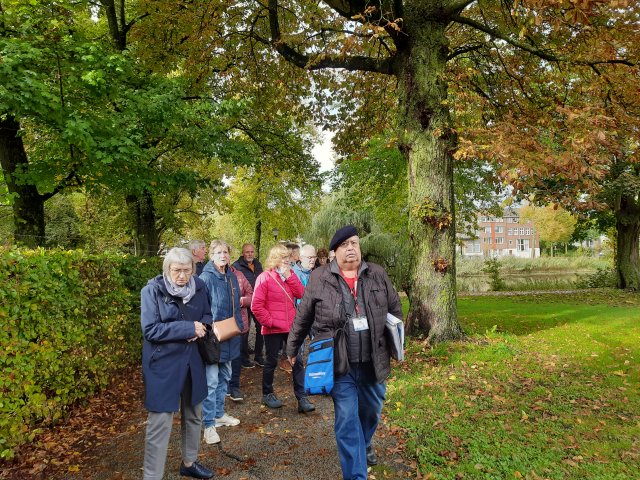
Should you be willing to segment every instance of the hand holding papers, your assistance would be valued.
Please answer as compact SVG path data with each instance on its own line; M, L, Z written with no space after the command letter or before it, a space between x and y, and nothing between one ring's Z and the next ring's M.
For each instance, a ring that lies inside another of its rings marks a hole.
M404 325L402 320L389 313L387 313L385 328L388 334L388 339L390 343L391 355L393 358L399 361L404 361Z

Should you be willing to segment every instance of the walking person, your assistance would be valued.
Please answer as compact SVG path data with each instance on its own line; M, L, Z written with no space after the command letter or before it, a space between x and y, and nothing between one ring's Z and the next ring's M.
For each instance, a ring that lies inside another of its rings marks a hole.
M220 362L206 366L206 374L208 391L207 396L203 403L204 438L206 443L211 444L220 443L220 438L216 428L223 426L237 426L241 421L225 412L225 398L232 373L231 362L240 356L240 336L236 336L220 343ZM233 316L240 330L244 327L241 316L240 289L237 277L232 272L229 265L230 257L228 244L222 240L215 240L211 242L209 251L210 261L206 264L200 277L208 288L211 305L211 312L215 329L215 322L226 319Z
M199 276L202 272L203 269L206 262L207 252L206 243L202 240L197 239L189 242L189 248L196 263L196 269L195 274Z
M255 290L255 283L257 278L263 271L263 267L257 258L255 258L255 248L253 244L249 243L245 243L242 247L242 255L233 263L233 267L240 271L250 283L251 287ZM255 328L254 361L258 366L263 367L265 362L264 357L264 343L261 332L261 326L250 308L248 310L249 320L253 321ZM247 342L247 354L250 351L247 334L246 340Z
M273 388L273 379L278 360L278 354L283 342L286 343L287 337L295 316L295 300L302 297L304 289L299 279L291 269L289 249L281 244L277 244L270 251L265 264L266 269L257 279L252 302L252 310L262 326L262 332L266 349L266 361L263 371L262 389L263 397L262 402L270 408L282 408L282 402L276 395ZM307 413L316 409L309 401L304 391L304 367L300 361L292 370L294 393L298 401L298 412Z
M347 373L335 378L331 395L333 399L335 416L334 428L343 478L350 480L367 480L367 465L376 465L377 459L371 441L378 425L386 393L386 380L390 372L390 345L385 333L385 327L387 312L402 319L402 312L399 297L385 271L378 265L363 261L357 229L350 225L337 230L331 241L330 249L335 252L335 260L325 267L317 269L312 273L289 336L286 352L295 369L297 352L312 327L318 338L333 338L337 329L344 325L346 334L349 368Z
M240 382L241 372L243 368L255 368L254 364L249 358L247 349L248 345L248 338L250 326L250 321L248 312L253 296L253 288L242 272L230 265L231 272L237 277L240 290L240 296L241 314L243 325L241 340L241 353L239 357L232 360L232 373L227 394L233 402L241 402L244 398L240 389Z
M145 389L145 408L149 411L146 428L143 473L143 480L162 480L164 473L168 445L172 428L174 412L181 411L181 429L182 461L179 475L202 479L213 478L213 472L196 461L199 453L202 416L202 403L207 394L207 383L204 363L200 355L195 340L205 335L205 324L211 324L212 320L209 298L204 282L194 275L196 266L190 250L182 248L172 248L165 256L163 263L163 273L150 280L141 292L141 323L143 338L142 366Z

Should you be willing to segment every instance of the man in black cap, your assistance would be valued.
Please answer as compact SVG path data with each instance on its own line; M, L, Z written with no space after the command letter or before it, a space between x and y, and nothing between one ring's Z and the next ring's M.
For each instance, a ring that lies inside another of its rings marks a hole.
M338 230L331 240L330 247L336 254L335 261L312 272L288 339L286 352L291 364L295 363L296 353L313 325L317 338L331 338L343 326L346 333L349 369L347 373L334 378L334 385L331 393L334 403L336 441L344 479L367 479L367 465L375 465L377 461L371 442L379 421L386 391L386 379L390 372L390 344L385 334L387 312L402 319L401 305L398 295L385 271L380 266L362 261L358 232L354 226L348 225Z

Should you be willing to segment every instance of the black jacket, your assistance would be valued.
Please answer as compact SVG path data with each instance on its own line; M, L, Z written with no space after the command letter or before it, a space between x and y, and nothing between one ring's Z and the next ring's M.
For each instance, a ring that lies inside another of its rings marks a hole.
M238 260L233 263L233 267L242 272L249 282L251 287L255 289L255 282L258 276L263 272L263 268L260 262L256 259L253 260L254 270L250 269L244 257L240 256Z
M318 338L329 338L334 336L335 330L343 324L346 315L343 294L338 273L333 272L330 264L313 271L308 283L291 330L288 337L286 352L288 356L294 356L307 335L312 325ZM368 263L358 278L359 288L362 292L370 330L371 358L378 383L384 381L390 373L390 350L385 332L385 327L387 312L402 319L402 313L400 299L384 269L376 264Z

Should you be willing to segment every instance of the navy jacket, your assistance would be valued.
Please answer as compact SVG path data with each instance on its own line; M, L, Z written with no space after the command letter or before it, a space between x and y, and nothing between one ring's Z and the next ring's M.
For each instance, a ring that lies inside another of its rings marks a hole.
M200 403L207 397L207 384L204 364L198 350L197 343L186 341L195 336L195 321L212 324L209 296L204 283L195 276L196 294L185 306L187 319L183 317L177 302L183 300L170 296L166 289L162 274L149 281L141 292L141 324L144 341L142 359L143 375L145 386L145 409L154 412L175 412L179 410L180 397L187 379L187 375L191 376L192 383L191 394L192 406Z
M234 311L231 296L230 281L234 291L233 302L235 302L235 319L240 330L244 329L241 315L240 296L240 287L236 276L232 273L230 268L226 269L225 273L220 273L210 260L205 266L202 273L199 278L204 281L209 292L209 297L211 305L211 314L214 322L226 319L232 316ZM221 343L220 344L220 362L227 362L235 359L240 356L241 341L241 336L239 335Z

